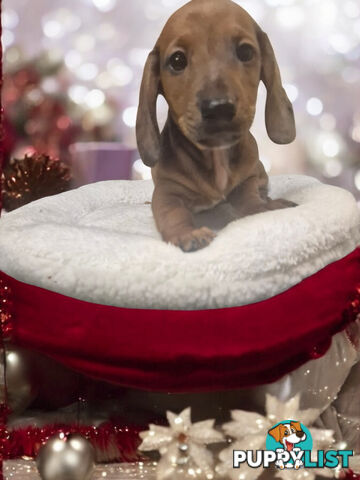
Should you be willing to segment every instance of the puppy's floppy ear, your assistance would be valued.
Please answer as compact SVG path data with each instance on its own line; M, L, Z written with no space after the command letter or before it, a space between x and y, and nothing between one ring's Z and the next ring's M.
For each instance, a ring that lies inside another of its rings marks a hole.
M298 422L292 421L291 424L297 431L302 431L301 425L300 422Z
M136 126L136 134L139 153L145 165L151 167L155 165L159 158L160 154L160 133L157 121L156 110L156 103L160 88L160 62L158 50L155 47L150 53L147 59L144 70L140 91L139 107L138 108Z
M272 436L275 440L277 442L279 442L281 437L281 429L282 425L281 424L277 426L268 431L268 434Z
M267 97L265 113L266 128L269 136L272 141L279 144L285 144L290 143L296 138L296 129L293 108L282 85L280 73L273 48L267 35L259 27L258 34L258 40L260 45L262 61L261 78L267 90Z

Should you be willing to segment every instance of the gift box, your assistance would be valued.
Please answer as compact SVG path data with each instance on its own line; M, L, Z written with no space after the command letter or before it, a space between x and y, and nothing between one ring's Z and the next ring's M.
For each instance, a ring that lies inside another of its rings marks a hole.
M133 162L138 158L137 149L117 142L84 142L82 143L76 143L70 146L71 162L74 180L73 181L74 186L79 186L100 181L110 180L115 178L120 179L131 179Z

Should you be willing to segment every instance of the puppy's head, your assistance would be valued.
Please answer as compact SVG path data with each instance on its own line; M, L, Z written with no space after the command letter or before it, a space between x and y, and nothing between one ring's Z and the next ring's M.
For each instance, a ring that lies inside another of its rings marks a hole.
M259 81L263 81L267 89L267 97L265 117L268 134L273 141L280 144L289 143L295 138L295 124L292 106L282 86L280 74L273 49L267 36L247 13L241 7L229 0L192 0L176 12L168 21L146 63L142 82L137 122L137 137L140 154L147 165L154 166L160 154L159 129L156 117L156 100L159 93L163 94L168 103L171 117L186 137L200 149L224 148L239 142L243 134L249 130L254 119Z
M268 432L275 440L283 445L285 450L291 451L293 449L295 444L302 442L306 439L306 434L302 430L300 422L291 422L287 424L280 424L272 429Z

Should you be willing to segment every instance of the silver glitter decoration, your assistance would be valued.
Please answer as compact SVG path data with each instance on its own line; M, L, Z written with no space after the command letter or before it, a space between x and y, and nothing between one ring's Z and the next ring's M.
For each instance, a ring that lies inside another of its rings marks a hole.
M156 462L145 463L139 462L140 463L128 464L105 464L97 465L93 475L92 480L156 480ZM41 480L34 461L19 459L19 460L4 461L4 480Z

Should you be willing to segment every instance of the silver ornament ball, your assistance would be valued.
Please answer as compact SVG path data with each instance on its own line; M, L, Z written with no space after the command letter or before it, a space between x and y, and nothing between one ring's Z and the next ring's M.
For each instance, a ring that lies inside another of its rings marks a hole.
M5 355L6 367L6 375L7 401L13 413L22 413L32 402L36 397L38 392L38 388L32 372L32 366L31 355L26 351L10 345L6 347ZM3 355L0 355L0 368L3 369ZM3 400L5 393L1 391L1 397ZM0 383L0 391L4 388Z
M181 453L187 453L189 449L189 447L187 443L182 442L178 444L178 448Z
M95 464L95 454L94 449L90 443L85 438L78 434L74 434L67 436L60 434L52 437L47 442L39 451L36 461L37 467L42 480L90 480L94 470Z

